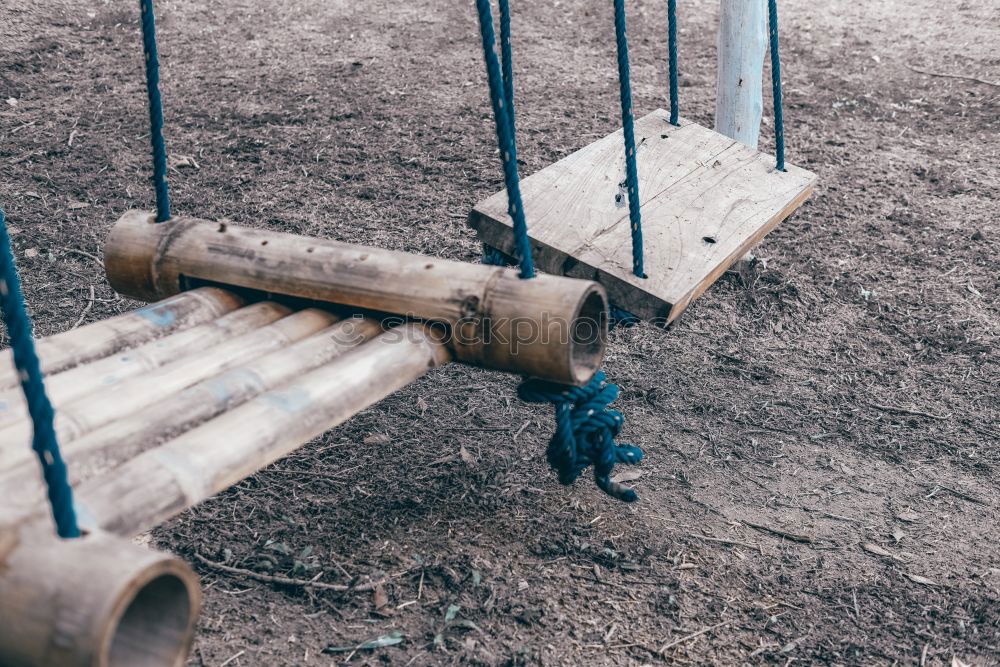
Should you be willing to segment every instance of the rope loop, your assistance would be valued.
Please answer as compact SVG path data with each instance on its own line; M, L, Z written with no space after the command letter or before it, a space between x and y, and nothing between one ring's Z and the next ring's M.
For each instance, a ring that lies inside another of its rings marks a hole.
M639 499L635 491L611 479L615 464L635 464L642 460L644 454L639 447L614 442L624 422L622 412L608 408L619 396L619 386L606 382L606 374L602 371L595 374L589 383L581 387L576 387L532 379L524 381L517 389L520 400L532 403L552 403L555 409L556 427L547 449L547 459L562 485L571 485L587 467L593 466L595 483L605 493L623 502L634 502Z

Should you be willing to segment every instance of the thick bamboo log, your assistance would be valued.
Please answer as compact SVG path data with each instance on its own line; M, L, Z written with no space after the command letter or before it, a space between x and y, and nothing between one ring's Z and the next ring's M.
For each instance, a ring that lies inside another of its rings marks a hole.
M114 420L138 412L183 389L231 367L289 345L333 324L337 317L320 309L307 309L290 315L276 322L210 348L182 358L171 364L113 387L109 391L92 393L61 407L56 413L55 428L60 442L67 443ZM0 441L6 445L0 452L0 470L9 469L29 459L34 455L30 447L32 428L30 420L21 420L0 429Z
M185 328L210 321L243 305L243 300L236 295L222 289L206 287L179 294L163 301L145 306L135 311L38 340L36 344L43 373L51 375L84 363L105 357L119 350L129 348ZM16 387L19 381L10 349L0 353L0 389Z
M448 360L448 350L425 325L405 324L381 335L350 352L276 390L272 390L136 458L106 474L94 478L78 486L74 495L81 514L100 528L122 536L139 533L225 489L280 458Z
M606 343L606 296L602 287L593 282L546 274L524 281L511 269L439 259L386 250L186 218L155 224L149 213L134 211L126 213L116 224L105 246L105 267L112 286L120 292L146 300L157 300L206 281L336 303L443 323L447 340L457 360L576 385L588 381L601 364Z
M48 396L56 408L100 388L101 391L175 360L192 349L203 349L273 322L288 313L288 309L272 302L261 302L237 310L208 323L198 325L88 364L78 366L47 378L45 384ZM0 426L29 417L23 391L19 388L0 391Z
M201 597L197 576L186 563L173 556L148 550L123 539L96 533L78 539L57 540L51 532L51 525L42 524L4 529L12 537L5 554L0 553L0 663L6 667L178 667L183 664L192 643Z
M371 339L381 331L381 324L373 318L353 318L338 323L293 345L236 367L201 382L157 402L154 408L117 419L79 438L63 444L61 450L74 484L107 470L267 391L272 390L307 373ZM27 461L6 472L0 472L0 488L9 488L9 495L19 499L19 507L30 506L45 499L39 466L33 461Z

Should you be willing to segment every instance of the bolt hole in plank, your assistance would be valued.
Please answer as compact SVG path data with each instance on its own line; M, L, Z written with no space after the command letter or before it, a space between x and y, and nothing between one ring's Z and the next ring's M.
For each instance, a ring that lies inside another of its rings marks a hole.
M776 171L774 158L683 118L676 127L669 123L669 112L658 110L636 121L636 140L644 146L637 163L644 240L646 280L632 274L628 207L617 202L626 167L621 129L522 179L520 186L537 268L545 272L598 280L606 287L610 301L641 318L666 323L673 320L736 261L761 241L766 234L798 208L812 192L817 176L789 163L785 172ZM506 191L500 191L477 205L468 219L481 241L507 255L516 257L511 221L507 213Z

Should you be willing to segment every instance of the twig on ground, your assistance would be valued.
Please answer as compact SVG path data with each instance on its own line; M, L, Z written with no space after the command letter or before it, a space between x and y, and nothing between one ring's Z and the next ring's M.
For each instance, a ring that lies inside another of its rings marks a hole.
M892 413L903 414L926 417L937 420L947 420L953 415L950 413L946 415L938 415L921 411L892 406L888 406L875 403L869 403L870 406L880 410Z
M193 553L194 558L203 564L213 569L230 574L241 576L264 582L342 592L363 592L372 591L378 584L385 584L384 580L351 586L313 581L259 573L249 570L225 565L208 559L198 553Z
M103 263L101 259L95 255L88 252L73 248L68 248L63 251L70 254L74 254L90 259L103 268Z
M692 533L688 536L706 541L735 546L740 546L757 550L759 546L744 542L722 538L719 538Z
M702 629L698 631L675 640L666 644L660 648L659 653L662 654L672 647L691 640L720 627L729 624L729 621L725 621Z
M87 303L76 322L69 329L76 329L82 324L93 307L95 300L95 289L92 284L89 288L89 297Z
M811 536L793 533L770 527L762 524L758 524L744 520L741 522L752 528L788 539L796 542L813 544L814 540Z
M904 63L904 66L912 71L923 74L936 77L960 79L995 87L1000 87L1000 82L994 82L967 75L944 73L926 70Z

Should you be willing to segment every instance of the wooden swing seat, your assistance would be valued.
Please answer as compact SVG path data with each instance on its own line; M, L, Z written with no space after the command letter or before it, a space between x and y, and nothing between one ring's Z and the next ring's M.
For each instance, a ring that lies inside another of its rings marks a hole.
M631 242L627 201L622 130L607 136L522 180L520 186L536 266L547 273L596 280L605 286L611 303L639 317L669 323L778 224L797 209L813 190L817 175L789 164L785 172L776 171L774 158L683 118L676 127L669 123L669 112L659 109L638 120L635 125L646 278L635 277L631 269ZM468 220L482 242L513 258L515 248L511 219L508 215L506 189L477 204Z

